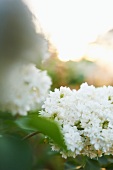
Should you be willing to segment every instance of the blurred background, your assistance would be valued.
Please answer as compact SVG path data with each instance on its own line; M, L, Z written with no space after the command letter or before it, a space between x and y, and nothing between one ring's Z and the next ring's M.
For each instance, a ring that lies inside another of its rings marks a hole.
M63 1L57 0L35 0L29 1L25 0L34 14L39 21L42 27L45 34L50 42L50 46L51 56L49 60L43 64L42 68L47 69L50 76L52 77L53 83L52 89L62 86L68 86L72 88L79 88L79 85L84 82L88 82L88 84L92 84L96 86L108 85L112 85L113 81L113 19L112 0L106 1L108 0L98 0L100 1L94 0L84 0L86 1L80 0L61 0Z
M39 67L43 70L47 70L52 80L52 86L51 88L52 92L55 88L59 88L61 86L66 86L72 89L78 89L82 83L86 82L90 85L94 85L97 87L105 85L113 85L113 9L112 0L55 0L25 0L31 10L40 24L44 33L49 40L49 44L50 58L42 63ZM13 124L11 125L8 121L6 127L4 127L5 117L8 117L7 113L5 116L1 114L0 127L3 134L9 134L7 137L7 135L3 138L0 137L0 157L0 169L3 170L47 170L57 170L70 169L69 165L75 161L74 159L70 159L64 160L57 152L52 152L50 147L45 139L43 135L36 135L24 141L21 144L16 142L17 138L21 139L29 133L26 131L21 131ZM100 161L100 164L106 163L106 166L111 163L113 164L112 157L109 157L110 163L107 158L104 158L104 161ZM9 155L7 156L10 157L10 166L4 163L5 155ZM78 162L77 166L79 170L79 163L81 162L81 158L77 158L75 162L79 161ZM18 159L14 160L16 154ZM13 120L13 118L9 116L9 119ZM71 162L67 166L67 162ZM36 25L37 24L35 19L34 21ZM12 129L8 129L12 126ZM2 157L4 152L4 158ZM110 168L113 169L113 166Z

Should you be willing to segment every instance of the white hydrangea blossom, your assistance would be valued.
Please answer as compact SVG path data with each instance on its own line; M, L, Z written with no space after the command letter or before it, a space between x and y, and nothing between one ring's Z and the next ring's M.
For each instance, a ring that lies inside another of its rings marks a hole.
M51 79L50 78L47 74L46 71L42 71L36 68L33 64L23 65L19 64L15 64L9 68L8 69L0 78L1 79L0 86L0 108L2 111L6 111L10 112L14 115L17 114L26 115L28 111L35 110L41 107L42 102L44 101L47 95L50 88L51 83Z
M94 86L90 86L89 87L87 83L83 83L78 91L74 90L72 90L66 87L62 87L59 89L55 89L55 91L50 93L42 107L44 109L40 112L41 116L43 116L54 119L59 125L63 134L65 143L66 143L68 151L67 152L62 150L60 153L61 153L63 157L67 158L68 156L75 157L80 154L89 156L91 158L99 156L102 156L102 154L113 154L113 87L110 86L106 87L106 86L95 88ZM52 145L52 150L58 150L58 147L53 144ZM61 149L60 147L59 150Z

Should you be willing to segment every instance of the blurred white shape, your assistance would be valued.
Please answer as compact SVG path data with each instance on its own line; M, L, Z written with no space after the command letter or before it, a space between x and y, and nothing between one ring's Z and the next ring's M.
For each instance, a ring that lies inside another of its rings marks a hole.
M13 115L17 114L26 115L28 111L30 111L35 110L40 108L42 103L45 99L48 93L49 89L51 85L51 80L49 76L47 75L46 71L42 71L38 69L32 64L25 65L21 65L17 63L18 64L14 65L8 69L7 68L7 72L3 73L3 75L0 80L0 110L5 111L7 111L13 114Z

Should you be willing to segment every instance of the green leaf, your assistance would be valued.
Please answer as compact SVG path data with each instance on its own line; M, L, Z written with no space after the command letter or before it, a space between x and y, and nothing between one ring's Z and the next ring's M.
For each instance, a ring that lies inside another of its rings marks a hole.
M62 148L66 150L66 146L64 141L63 136L57 123L49 119L42 117L34 115L33 117L33 115L28 117L23 117L17 120L16 122L20 128L21 127L23 129L33 131L39 131L45 135L51 138L54 142L55 143Z
M65 165L64 169L67 170L82 170L80 169L83 167L79 166L74 165L76 166L72 165L66 164Z
M0 136L0 170L31 170L32 168L32 151L30 145L26 142L28 141L22 141L19 136L17 137L18 136L6 135L2 135L4 136Z
M99 163L101 167L108 167L106 166L110 163L109 162L106 156L101 156L103 157L99 157L98 160Z
M72 170L79 169L77 170L81 169L82 169L82 168L86 162L86 157L84 156L78 155L80 156L78 156L75 158L68 158L64 165L65 165L65 170Z
M107 158L109 164L113 163L113 155L109 155L105 157Z
M113 170L113 163L112 163L106 167L107 169L108 170Z
M99 163L97 160L89 159L87 159L84 169L85 170L101 170Z

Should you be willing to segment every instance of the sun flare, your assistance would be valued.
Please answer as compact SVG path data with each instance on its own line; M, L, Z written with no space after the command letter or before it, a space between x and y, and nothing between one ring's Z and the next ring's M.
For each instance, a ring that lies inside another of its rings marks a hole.
M92 42L95 41L98 36L112 28L113 28L113 19L112 0L106 1L108 0L99 0L101 1L95 0L78 0L43 0L31 0L33 1L26 0L29 5L31 9L39 20L44 31L49 37L52 42L56 47L58 51L59 56L58 56L60 60L65 61L72 60L79 61L82 57L86 56L92 60L98 60L98 58L104 60L110 60L110 63L111 62L113 54L113 50L108 50L107 48L103 48L100 44L100 46L96 45L88 45Z

